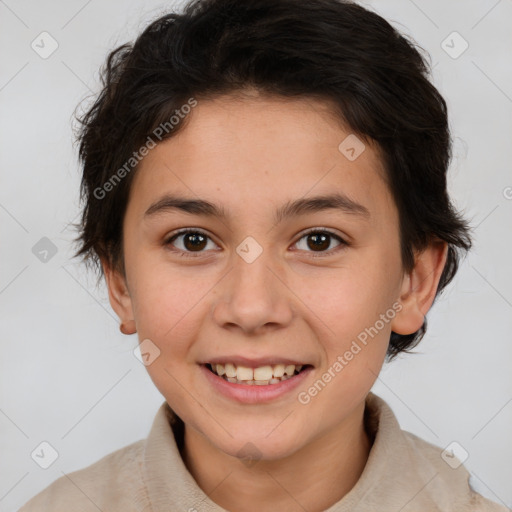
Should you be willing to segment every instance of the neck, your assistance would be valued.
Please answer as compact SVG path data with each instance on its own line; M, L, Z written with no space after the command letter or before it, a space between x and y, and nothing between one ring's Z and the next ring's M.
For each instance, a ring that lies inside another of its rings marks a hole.
M287 457L279 460L259 460L247 465L242 464L239 459L219 450L199 432L187 426L185 428L183 458L185 465L200 487L210 499L226 510L249 512L301 511L322 512L343 498L354 486L363 472L371 447L371 441L364 426L364 401L343 424L317 438Z

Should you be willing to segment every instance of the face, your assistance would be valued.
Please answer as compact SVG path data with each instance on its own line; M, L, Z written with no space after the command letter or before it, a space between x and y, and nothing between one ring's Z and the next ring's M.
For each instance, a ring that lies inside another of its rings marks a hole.
M122 319L134 322L139 338L160 354L146 367L153 382L188 428L203 435L216 449L234 456L250 441L263 459L283 458L340 428L360 409L382 366L391 333L422 325L395 306L411 285L402 272L397 209L383 177L384 173L377 150L369 145L358 155L339 146L350 134L329 113L328 105L315 100L250 97L242 100L227 96L198 102L182 131L153 148L141 163L134 178L124 221L124 246L126 279L108 272L110 301ZM232 383L212 372L208 365L232 375ZM293 375L281 379L284 369ZM317 197L330 197L325 201L312 201Z

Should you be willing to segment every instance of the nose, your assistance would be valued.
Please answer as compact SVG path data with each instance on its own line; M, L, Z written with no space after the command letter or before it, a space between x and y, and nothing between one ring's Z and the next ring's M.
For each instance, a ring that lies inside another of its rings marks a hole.
M253 262L237 255L234 258L234 265L218 286L218 291L212 312L214 321L221 327L233 330L239 329L246 334L256 335L271 329L279 329L289 325L293 317L293 310L292 301L294 296L286 282L286 268L272 263L270 255L263 251Z

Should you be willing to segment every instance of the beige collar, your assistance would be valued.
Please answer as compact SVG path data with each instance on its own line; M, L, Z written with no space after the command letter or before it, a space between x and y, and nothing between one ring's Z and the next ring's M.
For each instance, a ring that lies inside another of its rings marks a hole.
M426 442L413 434L402 430L392 410L382 398L370 392L366 399L365 424L369 434L375 436L368 460L361 477L349 493L325 512L370 512L374 511L415 512L426 510L430 512L455 510L459 512L481 510L498 511L507 509L501 507L481 508L486 500L471 491L468 484L469 472L461 465L456 470L448 466L441 457L442 449ZM158 411L145 444L144 462L142 470L153 512L166 512L173 510L196 512L227 512L209 498L197 484L183 463L178 446L183 434L183 423L165 401Z

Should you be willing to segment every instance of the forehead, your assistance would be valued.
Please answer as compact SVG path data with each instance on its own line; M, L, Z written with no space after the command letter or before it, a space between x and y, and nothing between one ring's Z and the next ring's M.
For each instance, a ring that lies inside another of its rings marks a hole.
M317 196L339 191L356 201L378 211L390 206L390 195L384 180L385 175L378 147L361 142L335 115L332 103L309 98L293 99L277 97L224 96L214 99L200 100L187 116L185 126L175 135L159 144L147 154L139 165L133 181L130 201L141 217L147 208L164 193L178 193L182 196L204 199L213 203L223 204L228 212L232 209L247 214L261 214L267 205L274 209L290 200L310 195Z

